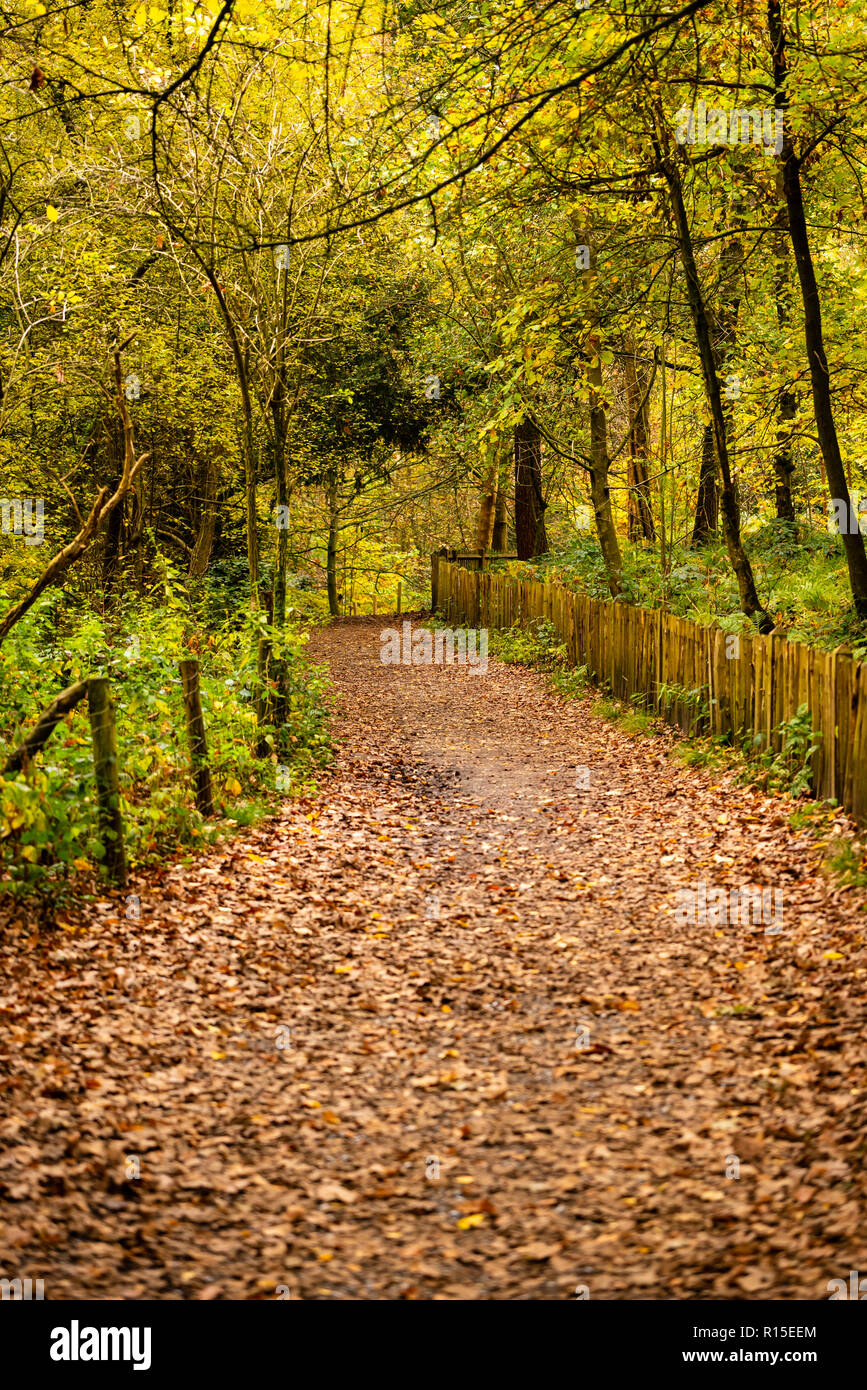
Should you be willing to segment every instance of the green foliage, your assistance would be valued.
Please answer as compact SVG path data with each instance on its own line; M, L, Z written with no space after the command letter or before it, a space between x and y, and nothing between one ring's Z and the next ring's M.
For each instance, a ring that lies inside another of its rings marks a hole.
M219 822L206 823L193 803L178 659L191 654L186 642L191 613L168 568L161 579L162 602L128 603L111 624L83 610L54 629L63 598L56 590L46 595L0 651L0 734L9 749L19 742L32 718L67 684L93 674L108 674L115 708L122 804L129 860L133 867L161 860L179 846L208 844L219 832ZM305 634L291 629L282 643L275 643L275 655L285 663L285 723L264 731L271 756L256 758L257 625L238 616L198 639L202 701L219 819L230 824L248 824L286 793L277 787L278 764L292 769L292 786L302 789L331 754L328 730L329 689L325 674L305 660ZM35 889L53 894L70 885L72 873L97 869L105 856L98 832L89 725L85 700L56 729L27 772L0 783L0 866L7 890L18 895Z
M707 687L689 688L674 682L662 682L658 689L658 698L663 711L667 714L679 703L691 717L690 732L695 732L707 723L710 713L710 703L707 697Z
M491 631L489 639L489 652L505 664L518 664L545 672L560 695L567 700L577 698L585 693L587 686L587 670L585 666L575 668L569 664L566 644L560 640L551 620L539 618L524 626L518 623L508 629Z
M825 858L825 866L841 883L851 887L860 888L867 887L867 852L861 842L849 836L834 839L828 847Z
M804 523L796 534L789 523L772 519L747 536L747 547L763 603L775 619L778 633L825 648L851 643L859 660L867 656L863 625L852 614L846 566L839 538ZM716 623L725 631L750 636L754 631L740 609L740 599L724 547L718 540L696 549L678 543L669 551L667 567L662 569L658 549L622 540L624 596L631 602L650 609L659 607L702 624ZM581 531L545 556L531 562L510 562L509 571L518 577L555 580L600 599L610 598L607 578L595 536Z
M769 790L786 793L794 797L809 794L811 786L811 761L823 737L822 732L813 728L811 713L808 704L801 704L791 719L781 722L775 731L784 745L779 753L770 748L761 752L750 770L750 780L757 780ZM747 739L744 749L748 754L761 746L762 738L760 734Z
M508 629L491 631L488 649L505 664L517 664L550 671L562 665L566 656L566 647L559 640L553 624L548 619L538 618L525 625L517 623Z

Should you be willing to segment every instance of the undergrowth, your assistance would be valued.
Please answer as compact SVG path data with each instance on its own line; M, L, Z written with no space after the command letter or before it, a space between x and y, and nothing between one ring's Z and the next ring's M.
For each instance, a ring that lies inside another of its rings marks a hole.
M273 810L278 799L313 787L316 770L331 758L328 725L330 686L324 672L305 659L306 634L291 627L273 649L286 663L286 720L280 728L257 725L257 643L263 619L237 612L208 628L200 620L182 578L166 566L157 591L138 603L128 602L108 619L83 608L71 612L64 594L50 590L13 630L0 654L0 738L9 752L22 740L39 712L66 686L92 675L108 675L116 719L121 800L128 860L132 868L157 862L181 846L200 847L214 841L222 832L251 824ZM77 874L98 876L106 853L99 829L86 699L57 726L45 747L23 772L0 781L0 871L3 891L17 897L34 892L61 897L74 886ZM194 805L178 660L192 656L199 659L201 691L217 815L207 822Z

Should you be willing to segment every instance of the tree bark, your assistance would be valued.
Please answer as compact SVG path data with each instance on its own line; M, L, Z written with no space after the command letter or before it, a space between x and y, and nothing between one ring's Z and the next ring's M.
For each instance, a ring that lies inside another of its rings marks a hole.
M714 453L713 430L712 426L706 425L703 431L699 483L693 531L691 541L692 546L700 546L706 543L717 534L719 521L719 502L716 475L716 462Z
M487 462L480 501L476 538L476 548L484 553L491 548L495 521L496 504L498 493L498 461L495 453Z
M190 558L188 574L193 578L201 578L207 573L215 537L217 518L217 498L219 486L219 458L213 453L208 454L199 473L200 496L199 503L198 527Z
M655 538L655 527L652 509L648 462L650 454L650 421L647 395L652 375L648 367L638 370L633 356L627 354L623 362L630 427L629 437L628 496L628 536L633 542L643 539L653 542Z
M860 617L867 617L867 555L862 534L853 513L835 424L828 366L823 340L820 299L809 242L800 176L800 161L795 153L789 122L784 116L783 148L780 155L791 239L797 267L803 303L805 334L817 432L824 462L832 502L842 503L842 513L849 523L842 528L842 538L855 610ZM772 48L776 107L788 112L786 39L779 0L768 0L768 18Z
M340 615L337 581L338 521L337 494L336 484L331 484L327 489L327 498L329 518L329 527L327 545L326 571L329 612L331 616L336 617Z
M514 426L515 494L515 511L516 545L518 558L524 560L546 553L548 546L544 517L545 505L542 489L541 454L541 434L535 421L528 417Z
M246 526L251 608L256 612L261 606L257 498L257 465L249 371L249 353L243 347L222 288L213 267L203 263L203 268L217 300L230 343L241 395L243 424L242 451L245 482Z
M88 680L88 696L100 830L104 842L105 862L111 879L121 888L127 887L127 870L120 800L118 761L114 712L107 678L99 677Z
M508 527L507 492L509 473L508 459L500 456L492 541L492 552L498 554L504 554L508 549Z
M204 718L201 704L198 661L190 659L179 662L185 710L196 806L205 817L214 817L214 808L211 775L208 763L207 742Z
M595 353L588 370L590 426L590 443L591 465L590 469L591 497L599 542L611 594L615 598L622 593L622 559L611 506L609 483L609 461L607 439L607 426L604 403L602 362L597 350L590 346Z

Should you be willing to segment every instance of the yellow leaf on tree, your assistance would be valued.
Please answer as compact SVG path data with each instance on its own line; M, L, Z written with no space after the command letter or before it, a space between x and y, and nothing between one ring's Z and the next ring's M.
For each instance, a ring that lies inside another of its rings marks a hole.
M51 222L57 222L59 215L58 209L51 205L47 205L46 210L46 217Z

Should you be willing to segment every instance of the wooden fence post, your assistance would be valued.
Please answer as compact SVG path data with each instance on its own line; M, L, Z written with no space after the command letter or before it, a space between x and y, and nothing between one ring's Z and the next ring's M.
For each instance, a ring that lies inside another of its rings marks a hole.
M95 676L87 681L90 725L92 733L95 776L97 787L99 821L105 847L105 862L112 880L119 888L126 888L128 882L121 810L114 710L111 703L108 678Z
M211 776L207 761L207 748L205 728L200 696L199 675L199 663L195 660L184 660L179 663L185 709L197 808L207 817L213 817L214 811Z
M273 656L270 632L273 621L273 590L267 590L262 592L268 623L268 631L259 637L257 648L257 665L258 689L256 699L256 712L259 735L255 747L257 757L267 757L270 752L270 746L262 731L263 727L275 721L275 703L271 687L272 679L272 662Z

